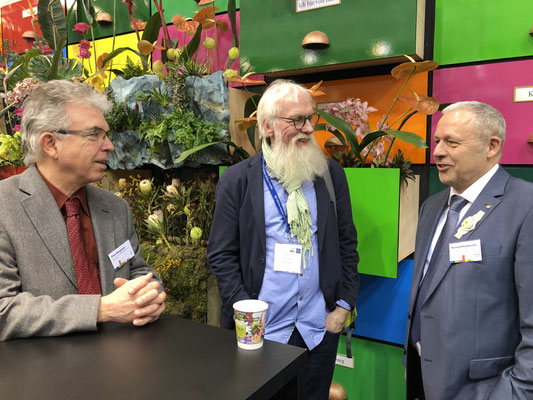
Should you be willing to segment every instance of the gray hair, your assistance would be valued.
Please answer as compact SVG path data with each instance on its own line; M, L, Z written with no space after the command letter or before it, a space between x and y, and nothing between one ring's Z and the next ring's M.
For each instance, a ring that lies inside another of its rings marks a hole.
M111 105L106 96L98 92L91 86L87 84L76 83L66 80L53 80L46 82L42 82L33 88L23 104L23 115L21 121L21 136L24 154L24 161L26 165L35 164L42 156L42 151L39 141L41 134L45 132L55 132L69 127L70 120L65 108L70 104L85 104L93 106L99 109L104 113L110 109Z
M298 101L299 96L305 96L311 99L311 96L306 88L290 80L282 79L278 79L271 83L261 98L257 108L257 125L260 139L266 138L267 136L264 126L265 122L271 125L275 125L276 117L280 112L280 100Z
M490 137L495 136L501 140L501 146L499 152L501 155L506 134L506 123L504 118L498 110L487 104L476 101L462 101L450 105L441 112L444 114L456 111L468 111L474 114L475 120L475 127L480 139L484 139L486 142L489 141Z

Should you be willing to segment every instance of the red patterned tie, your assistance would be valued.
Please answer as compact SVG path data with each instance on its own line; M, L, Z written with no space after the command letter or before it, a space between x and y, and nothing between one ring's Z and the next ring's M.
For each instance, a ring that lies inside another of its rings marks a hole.
M75 270L77 276L78 294L101 294L101 289L98 269L95 263L88 255L81 234L81 221L80 216L81 208L81 204L78 198L69 199L65 202L66 220L66 224Z

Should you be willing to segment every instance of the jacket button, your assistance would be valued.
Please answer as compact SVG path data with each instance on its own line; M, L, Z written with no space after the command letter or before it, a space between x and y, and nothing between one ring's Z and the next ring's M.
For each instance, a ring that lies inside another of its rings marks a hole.
M265 260L262 256L259 260L260 265L261 264L265 264Z
M404 347L403 352L403 354L406 355L407 353L406 349Z
M412 319L411 318L411 314L409 312L407 316L408 320Z

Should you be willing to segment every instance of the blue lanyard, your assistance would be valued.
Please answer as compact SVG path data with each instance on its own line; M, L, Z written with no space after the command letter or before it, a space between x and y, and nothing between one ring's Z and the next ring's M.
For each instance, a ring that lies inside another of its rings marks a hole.
M276 191L270 178L267 173L264 160L262 164L263 170L263 177L278 210L285 222L287 226L287 233L290 233L290 226L288 222L288 219L280 199Z

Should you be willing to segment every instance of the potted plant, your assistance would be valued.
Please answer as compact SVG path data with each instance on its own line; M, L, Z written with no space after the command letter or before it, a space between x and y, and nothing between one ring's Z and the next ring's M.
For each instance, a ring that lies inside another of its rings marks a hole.
M401 95L413 75L435 69L439 65L433 61L416 62L412 60L399 65L392 70L391 74L395 79L406 79L386 112L374 130L370 124L367 115L378 110L359 99L350 98L341 103L328 105L325 109L314 109L326 123L318 124L316 130L333 134L333 141L326 142L325 146L332 157L344 165L350 189L354 221L358 230L359 250L361 254L359 272L395 278L397 274L397 262L413 252L419 201L419 184L410 168L411 162L399 151L393 155L391 150L395 140L401 140L420 148L427 148L426 140L414 133L402 130L406 122L418 112L429 116L439 109L438 100L412 92L411 96ZM391 112L398 101L408 104L410 108L393 121L389 120Z

